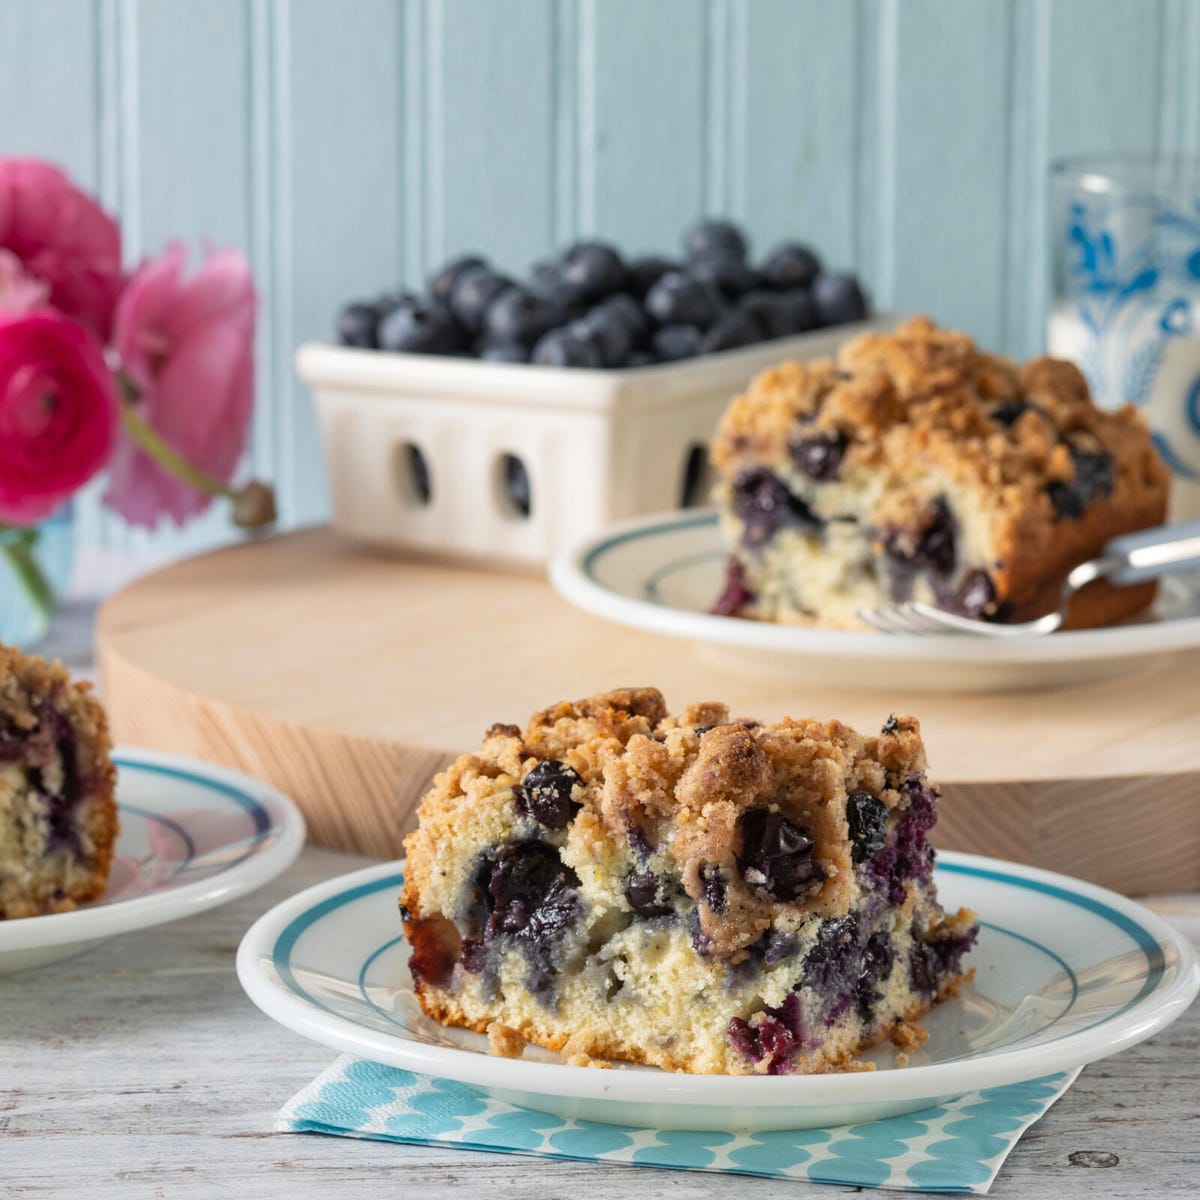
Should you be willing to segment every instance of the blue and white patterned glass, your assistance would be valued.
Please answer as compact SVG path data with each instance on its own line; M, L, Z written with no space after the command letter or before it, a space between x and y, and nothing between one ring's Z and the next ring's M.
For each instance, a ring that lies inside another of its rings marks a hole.
M1171 520L1200 518L1200 160L1122 156L1062 161L1052 171L1052 211L1054 223L1054 290L1049 317L1048 352L1074 360L1082 369L1098 402L1113 409L1129 402L1141 409L1161 454L1173 472Z

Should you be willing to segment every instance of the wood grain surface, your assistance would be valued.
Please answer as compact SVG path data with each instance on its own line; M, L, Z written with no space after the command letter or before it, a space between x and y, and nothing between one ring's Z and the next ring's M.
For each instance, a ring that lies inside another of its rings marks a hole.
M235 766L272 783L299 801L320 844L386 856L397 856L415 805L434 775L454 754L477 746L484 730L496 720L523 724L530 713L556 701L632 684L657 685L674 708L701 699L724 699L739 713L770 720L784 715L838 717L862 729L878 728L891 710L920 716L934 776L946 789L939 844L1067 871L1125 891L1200 888L1200 652L1135 667L1125 676L1071 688L986 695L817 689L708 662L684 641L627 630L571 609L538 577L371 554L316 528L185 560L134 583L104 604L98 620L98 660L116 738Z
M263 1200L389 1200L477 1195L532 1200L569 1197L610 1200L636 1195L648 1200L761 1200L783 1196L819 1200L857 1194L854 1188L527 1158L436 1147L425 1148L270 1132L279 1107L334 1059L335 1053L275 1025L245 998L234 975L234 952L245 929L268 908L305 887L367 864L359 857L310 847L287 874L251 896L184 921L123 936L66 962L0 978L0 1197L7 1200L86 1196L90 1200ZM1074 1086L1016 1146L990 1194L998 1200L1163 1200L1200 1192L1200 1155L1195 1134L1200 1122L1200 1006L1195 1006L1159 1037L1086 1068ZM1196 942L1200 937L1200 898L1163 898L1152 905Z

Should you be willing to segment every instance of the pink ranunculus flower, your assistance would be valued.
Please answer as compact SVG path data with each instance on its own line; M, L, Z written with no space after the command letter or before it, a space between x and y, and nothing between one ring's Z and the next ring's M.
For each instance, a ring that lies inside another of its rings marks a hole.
M98 341L85 327L52 311L33 313L0 323L0 521L14 525L31 525L51 515L62 503L107 463L115 444L119 414L117 387Z
M120 229L114 219L107 215L91 196L79 189L60 169L40 160L0 157L0 248L18 259L26 276L47 286L49 305L89 326L103 342L108 340L114 311L123 282Z
M188 252L181 243L171 243L160 258L143 264L120 297L114 323L114 346L126 375L136 389L135 410L151 430L194 467L228 484L245 449L253 400L256 295L248 262L234 251L213 252L189 280L183 277ZM121 438L112 462L105 502L131 524L153 529L164 516L181 525L207 507L212 497L167 472L126 436Z

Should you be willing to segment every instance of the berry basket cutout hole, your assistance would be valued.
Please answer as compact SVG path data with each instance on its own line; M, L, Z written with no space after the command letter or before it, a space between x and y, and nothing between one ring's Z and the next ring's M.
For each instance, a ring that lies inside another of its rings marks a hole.
M495 481L498 500L501 511L510 519L522 521L530 519L533 509L533 493L528 469L521 458L511 453L505 453L496 459Z
M406 442L396 446L393 457L393 478L396 491L402 502L409 508L424 508L429 506L433 497L432 479L427 459L423 451L414 443Z
M707 446L700 443L693 443L689 449L683 467L679 504L681 508L703 507L711 503L711 494L715 481L715 473L709 460Z

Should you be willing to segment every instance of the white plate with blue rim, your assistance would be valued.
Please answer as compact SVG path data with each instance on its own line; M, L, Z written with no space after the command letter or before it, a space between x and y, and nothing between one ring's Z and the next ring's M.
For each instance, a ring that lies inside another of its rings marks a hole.
M575 607L613 622L652 633L691 640L712 657L749 669L802 682L875 689L978 690L1055 686L1113 676L1152 657L1200 647L1200 575L1163 579L1156 604L1138 619L1102 629L1059 632L1048 636L995 639L954 634L901 635L776 624L711 614L712 605L722 590L727 555L720 538L716 511L694 509L642 517L613 526L568 545L551 561L550 578L557 591Z
M482 1035L443 1027L424 1016L413 996L397 903L403 880L401 864L376 865L308 889L271 910L248 931L238 951L237 972L248 995L265 1013L295 1032L362 1058L466 1084L509 1103L572 1118L664 1129L760 1131L858 1123L914 1111L973 1091L1064 1072L1126 1049L1163 1029L1185 1011L1200 989L1200 967L1187 940L1159 917L1115 893L1053 873L976 856L945 853L938 858L937 883L945 907L972 906L982 919L981 935L966 964L975 968L974 980L922 1020L930 1040L901 1067L891 1046L868 1052L878 1069L872 1072L801 1076L684 1075L620 1063L606 1072L571 1066L547 1051L529 1047L521 1060L492 1057Z
M69 912L0 921L0 972L19 970L67 957L112 936L179 919L233 901L275 878L295 861L305 841L305 823L294 803L280 793L239 772L170 754L119 747L112 756L118 772L116 788L120 826L108 887L98 900Z

